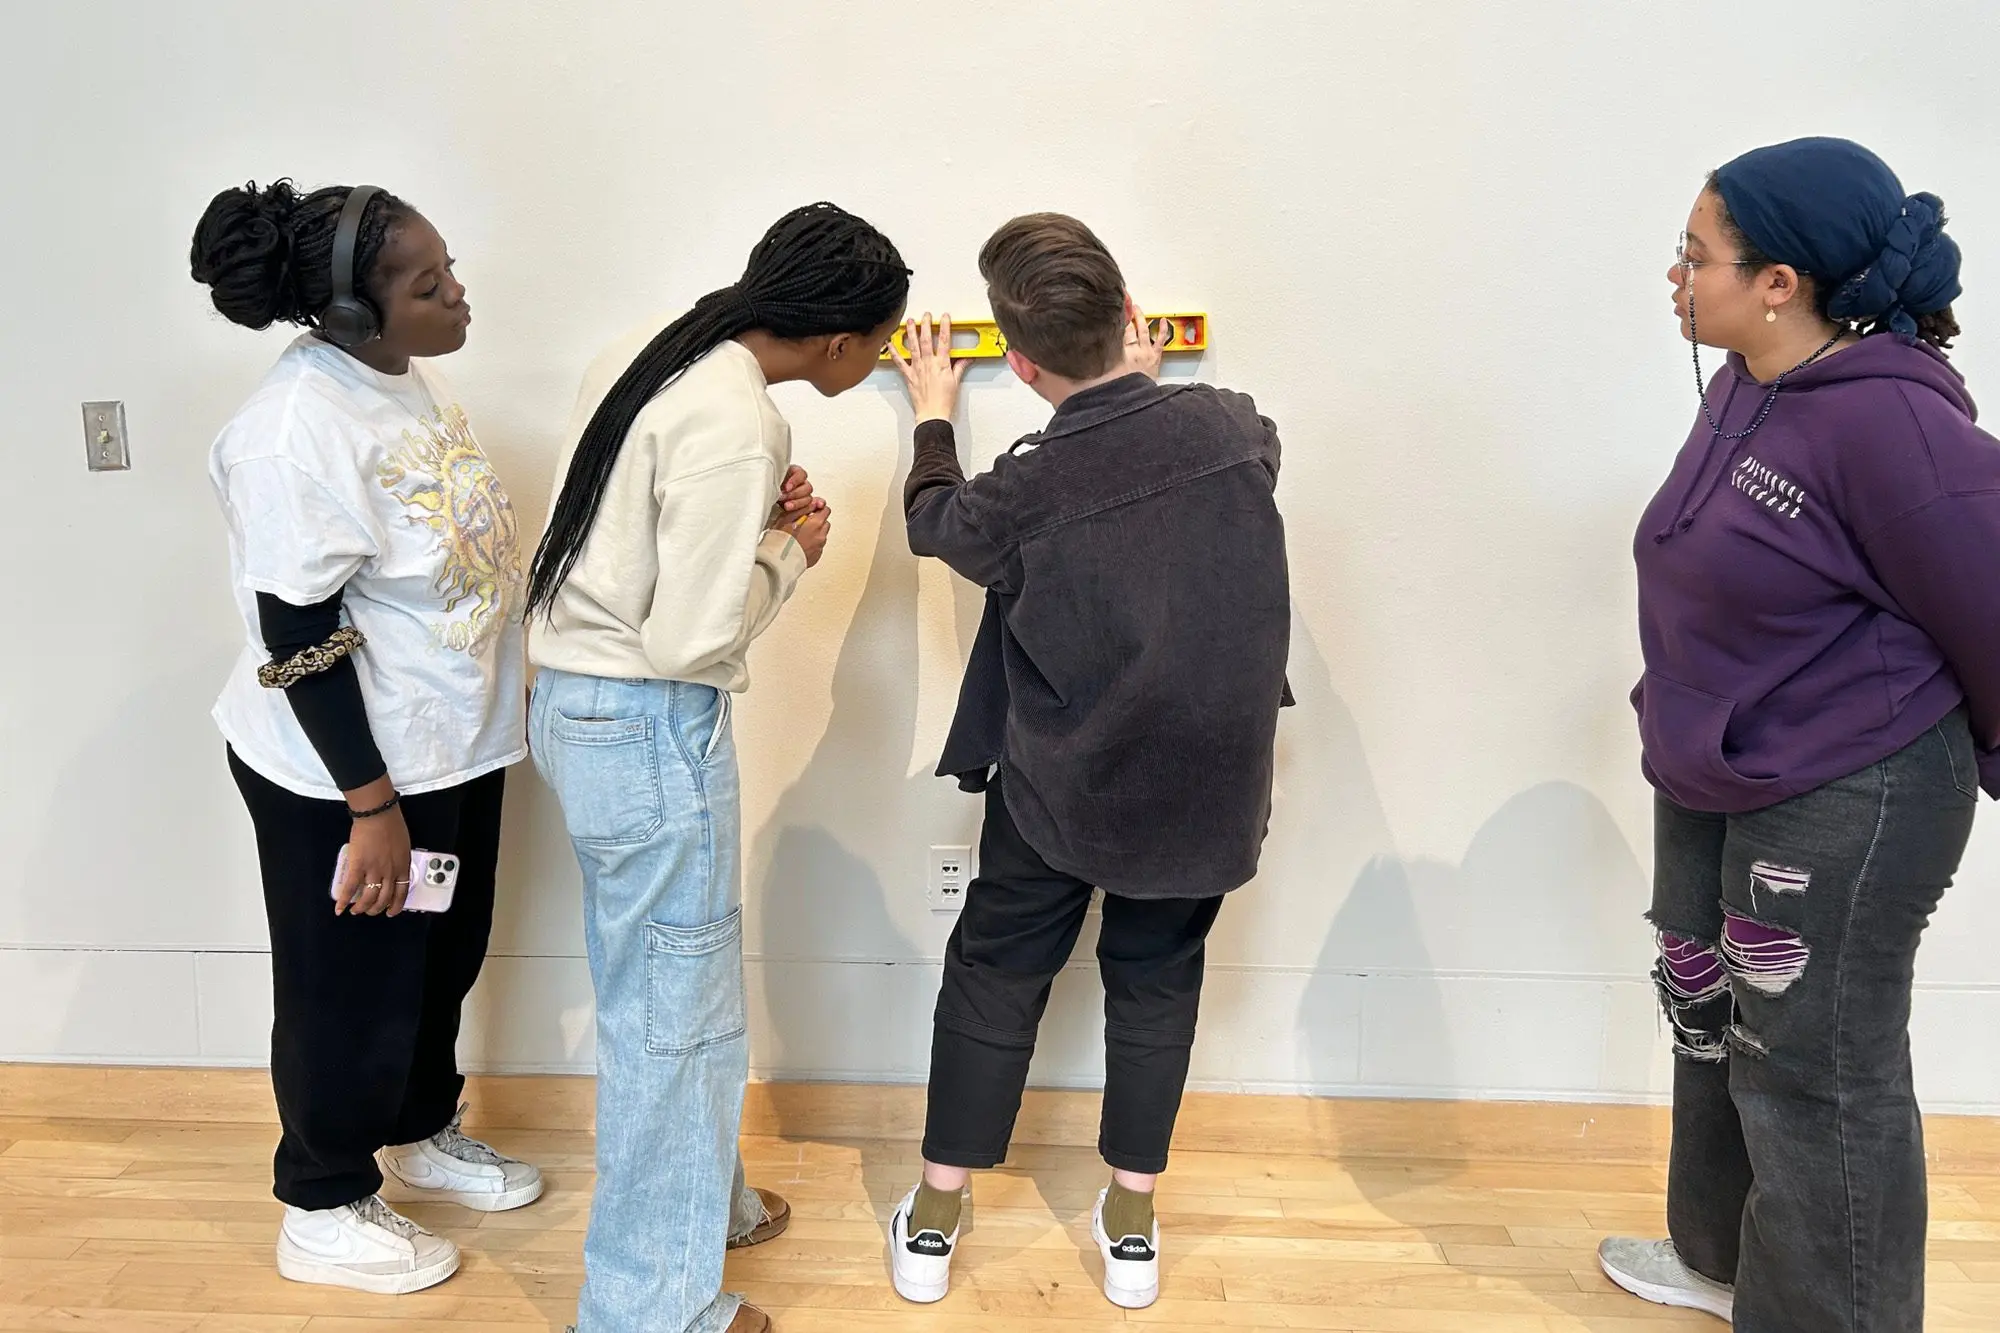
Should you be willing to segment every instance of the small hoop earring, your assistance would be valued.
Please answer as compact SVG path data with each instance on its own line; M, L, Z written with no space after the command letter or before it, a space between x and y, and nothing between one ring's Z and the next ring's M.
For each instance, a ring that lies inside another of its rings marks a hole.
M1767 323L1774 323L1778 319L1775 309L1768 309L1765 318Z

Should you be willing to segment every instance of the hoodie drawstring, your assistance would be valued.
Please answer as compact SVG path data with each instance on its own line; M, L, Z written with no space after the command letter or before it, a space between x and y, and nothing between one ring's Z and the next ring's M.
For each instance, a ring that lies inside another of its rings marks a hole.
M1713 432L1710 443L1701 463L1676 502L1673 512L1677 517L1654 535L1655 544L1663 544L1678 533L1685 532L1712 497L1735 460L1737 437L1726 436L1718 426ZM1715 459L1719 447L1726 453L1720 466L1709 479L1708 484L1697 499L1695 493L1701 486L1703 476ZM1733 376L1721 418L1726 421L1740 382Z

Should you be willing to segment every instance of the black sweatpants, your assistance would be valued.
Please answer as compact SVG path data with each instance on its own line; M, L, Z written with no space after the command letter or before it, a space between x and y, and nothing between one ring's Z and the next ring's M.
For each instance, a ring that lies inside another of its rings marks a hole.
M979 1169L998 1166L1007 1155L1041 1019L1056 975L1068 961L1089 907L1093 886L1052 868L1022 839L995 780L988 788L980 866L948 945L935 1020L924 1157L940 1165ZM1204 970L1205 941L1219 911L1221 898L1143 900L1106 895L1098 952L1105 997L1106 1074L1099 1148L1113 1168L1149 1174L1163 1171L1189 1068Z
M335 915L331 892L335 864L353 826L345 804L297 796L253 772L231 751L229 764L255 828L269 925L274 989L271 1069L283 1134L275 1158L275 1195L284 1202L310 1211L341 1206L373 1195L383 1183L374 1155L381 1147L424 1140L451 1122L464 1084L454 1061L461 1005L483 965L492 918L504 779L499 771L451 789L404 798L402 809L415 848L456 854L461 867L452 906L443 914L406 912L396 917Z

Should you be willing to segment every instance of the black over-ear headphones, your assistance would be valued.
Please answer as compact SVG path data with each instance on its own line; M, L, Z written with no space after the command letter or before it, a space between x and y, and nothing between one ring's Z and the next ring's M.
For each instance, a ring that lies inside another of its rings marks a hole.
M332 296L319 321L321 330L329 341L342 348L355 348L373 339L380 334L380 317L372 304L357 294L355 266L360 227L367 204L381 191L376 186L356 186L350 190L338 220L331 261Z

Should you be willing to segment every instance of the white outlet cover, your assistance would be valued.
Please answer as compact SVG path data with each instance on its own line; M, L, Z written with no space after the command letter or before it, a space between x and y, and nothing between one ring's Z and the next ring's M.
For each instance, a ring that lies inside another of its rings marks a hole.
M971 848L967 846L932 846L929 851L926 881L926 899L934 912L955 912L961 910L967 890L976 872Z

